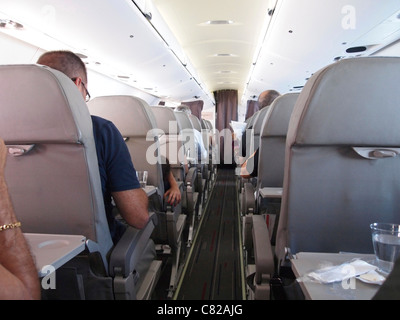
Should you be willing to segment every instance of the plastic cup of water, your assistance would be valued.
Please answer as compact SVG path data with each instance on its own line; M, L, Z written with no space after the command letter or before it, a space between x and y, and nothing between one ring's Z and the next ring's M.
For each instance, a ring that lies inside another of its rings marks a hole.
M137 177L139 181L140 185L141 188L145 188L147 183L148 173L148 171L136 171Z
M400 225L396 224L388 223L374 223L370 225L372 236L372 241L377 264L379 270L383 272L388 274L392 271L394 264L399 257L400 259Z

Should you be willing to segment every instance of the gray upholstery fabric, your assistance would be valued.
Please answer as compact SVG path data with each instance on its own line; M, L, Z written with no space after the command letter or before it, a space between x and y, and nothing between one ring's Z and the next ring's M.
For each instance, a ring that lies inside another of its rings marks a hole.
M303 251L333 252L346 251L368 253L373 252L369 225L374 222L400 222L400 162L398 157L373 160L362 158L354 151L352 147L364 147L379 148L400 146L400 92L398 88L400 81L400 58L369 57L344 60L328 66L319 71L309 80L298 98L290 121L286 147L283 196L277 238L277 253L279 258L283 258L285 247L289 247L292 253Z
M284 168L286 139L290 117L299 94L297 93L289 93L279 97L271 104L270 109L263 123L260 136L259 157L259 164L257 182L257 189L265 187L283 187L283 182Z
M270 110L270 106L267 106L257 112L259 113L259 114L256 120L253 125L254 133L254 138L253 136L254 142L254 150L256 150L259 148L260 142L260 138L263 126L264 126L265 120Z
M158 223L156 227L157 241L168 241L170 232L166 226L167 221L167 217L165 213L167 209L164 199L164 192L165 192L162 172L160 152L160 146L157 133L157 122L153 114L152 109L145 101L137 97L121 95L122 96L105 96L92 99L88 104L89 109L91 114L100 116L113 122L121 133L123 137L127 138L126 143L130 153L132 161L136 170L148 170L148 184L157 187L157 194L150 197L149 202L150 209L158 213ZM172 223L175 225L181 213L181 204L175 207Z
M22 222L23 232L66 234L80 234L98 244L104 259L111 247L112 243L104 210L104 206L90 114L80 93L72 81L62 73L40 65L0 65L0 114L0 135L8 145L34 144L33 150L20 156L7 156L6 176L12 200L18 217Z
M162 107L154 106L151 110L156 120L157 128L162 129L162 134L159 139L160 143L160 154L168 159L170 164L172 168L180 167L184 160L185 153L182 142L179 136L180 130L180 126L178 120L177 122L176 113L171 109L166 107ZM184 172L182 166L182 171L176 178L180 181L184 181Z
M99 116L112 121L121 133L123 137L127 138L126 143L130 153L132 161L136 170L148 170L148 184L158 187L159 194L162 199L164 189L162 176L160 154L150 152L158 149L158 142L153 129L157 128L157 124L150 107L145 101L139 98L132 96L120 95L122 96L107 96L97 97L88 102L88 106L91 114ZM145 153L149 150L149 154Z
M174 112L171 108L165 107L156 106L152 106L151 109L155 119L156 120L157 128L161 129L165 134L178 134L180 130L179 124L175 116Z

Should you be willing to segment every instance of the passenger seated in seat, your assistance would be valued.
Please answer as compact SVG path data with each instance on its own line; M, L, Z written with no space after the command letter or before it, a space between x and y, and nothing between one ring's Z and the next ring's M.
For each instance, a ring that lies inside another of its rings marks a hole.
M258 153L259 155L258 149L242 164L241 169L241 177L246 178L257 177L258 173ZM260 110L271 105L274 100L280 96L280 93L274 90L266 90L259 94L258 100L259 110ZM246 151L246 130L242 137L242 154L245 155ZM252 127L247 128L252 130Z
M208 159L208 153L204 146L203 139L201 134L202 133L197 130L193 128L195 142L197 147L197 160L201 163L206 163ZM189 107L185 105L180 105L173 111L176 112L184 112L188 114L192 113Z
M164 194L164 198L166 198L168 204L171 205L176 205L180 203L181 199L181 193L177 183L172 173L171 169L170 164L167 158L163 157L162 158L162 168L164 187L165 192Z
M41 295L39 278L35 264L30 252L29 247L20 228L20 224L17 219L11 201L4 176L4 171L7 153L3 140L0 139L0 289L0 300L15 300L40 299Z
M146 225L149 219L148 206L148 199L146 194L141 188L129 152L121 134L112 122L96 116L92 116L94 140L95 142L105 207L109 226L114 245L118 241L126 229L125 225L114 218L112 199L113 199L118 210L122 217L128 225L136 228L141 229ZM84 99L88 101L90 96L87 90L87 72L86 67L82 60L75 54L69 51L51 51L43 54L36 63L48 66L62 72L68 76L73 81L80 91Z

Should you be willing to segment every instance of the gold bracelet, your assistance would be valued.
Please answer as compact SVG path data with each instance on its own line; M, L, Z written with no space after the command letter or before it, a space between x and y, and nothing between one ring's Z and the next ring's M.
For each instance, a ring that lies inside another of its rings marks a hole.
M14 222L16 223L4 224L5 225L0 225L0 231L7 230L7 229L11 229L19 227L21 227L21 222Z

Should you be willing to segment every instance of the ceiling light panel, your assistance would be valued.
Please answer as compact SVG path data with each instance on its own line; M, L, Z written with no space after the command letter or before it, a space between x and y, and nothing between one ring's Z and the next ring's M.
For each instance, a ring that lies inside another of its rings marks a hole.
M268 16L268 8L270 1L260 0L252 0L252 5L245 1L239 0L220 0L216 1L208 0L171 0L167 1L161 0L152 1L186 53L187 57L198 72L199 76L211 91L227 88L236 89L241 93L247 77L258 38L264 21ZM227 70L227 65L234 65L235 73L225 75L223 82L218 74L214 70Z

